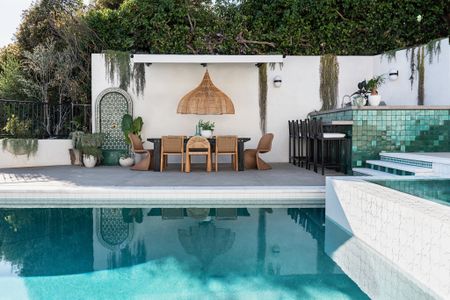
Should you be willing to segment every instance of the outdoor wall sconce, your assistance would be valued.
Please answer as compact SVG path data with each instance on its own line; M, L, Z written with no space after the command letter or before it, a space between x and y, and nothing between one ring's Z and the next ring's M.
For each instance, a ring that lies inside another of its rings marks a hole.
M390 69L388 75L389 75L389 79L390 81L394 81L398 79L399 73L400 72L396 69Z
M277 75L277 77L276 75L273 79L273 82L274 86L278 88L281 87L282 83L282 79L281 77Z

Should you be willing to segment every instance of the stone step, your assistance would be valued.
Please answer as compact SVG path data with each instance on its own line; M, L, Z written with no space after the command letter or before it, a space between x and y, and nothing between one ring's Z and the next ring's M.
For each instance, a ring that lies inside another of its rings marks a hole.
M418 175L422 176L433 175L433 169L427 168L398 163L391 162L379 160L369 160L365 162L369 168L388 173L399 175Z
M368 168L353 168L353 175L358 176L374 176L393 177L398 177L399 175L389 173L372 169Z

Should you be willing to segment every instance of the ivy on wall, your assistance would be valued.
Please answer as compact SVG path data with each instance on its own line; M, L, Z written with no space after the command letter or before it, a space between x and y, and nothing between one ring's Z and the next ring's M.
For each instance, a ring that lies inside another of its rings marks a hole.
M320 63L320 97L322 102L322 106L321 110L327 110L334 109L336 106L338 94L338 84L339 70L339 66L336 55L331 55L329 54L321 56Z

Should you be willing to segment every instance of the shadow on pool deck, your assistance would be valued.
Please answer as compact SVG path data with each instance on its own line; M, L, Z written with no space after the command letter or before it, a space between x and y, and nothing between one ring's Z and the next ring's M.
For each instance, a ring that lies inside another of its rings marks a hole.
M192 173L181 173L178 165L171 165L166 172L140 171L132 171L126 168L101 166L91 169L75 166L65 166L43 167L8 169L0 169L0 184L35 183L39 183L84 186L136 186L145 187L212 186L224 187L229 186L299 186L325 186L325 177L308 170L285 163L274 163L272 170L265 171L249 170L238 172L232 171L228 165L219 166L219 171L208 173L204 171L203 166L194 166ZM334 172L328 175L340 175Z

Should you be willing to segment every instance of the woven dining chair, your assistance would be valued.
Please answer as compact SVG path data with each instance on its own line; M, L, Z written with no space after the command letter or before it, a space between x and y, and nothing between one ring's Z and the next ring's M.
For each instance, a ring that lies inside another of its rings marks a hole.
M272 147L272 143L274 136L272 133L267 133L262 136L260 140L256 149L247 149L244 151L244 155L245 169L249 169L268 170L272 168L272 167L259 157L259 154L270 152Z
M216 136L215 153L215 170L217 173L218 169L218 164L219 156L222 155L231 155L232 166L235 171L238 171L238 165L237 161L238 155L238 148L237 143L238 141L237 136L230 135L228 136Z
M186 146L186 159L185 172L189 173L191 170L191 156L206 156L206 168L207 172L211 172L211 147L209 142L206 138L199 136L194 136L189 139Z
M185 136L163 136L161 139L161 144L160 169L161 173L167 167L168 161L168 156L181 156L181 172L183 172L184 166L184 142Z
M131 166L131 170L146 171L150 170L152 161L153 154L153 150L148 149L144 149L143 144L139 136L135 134L129 132L128 137L129 137L131 142L132 152L138 154L145 154L144 158L132 167Z

